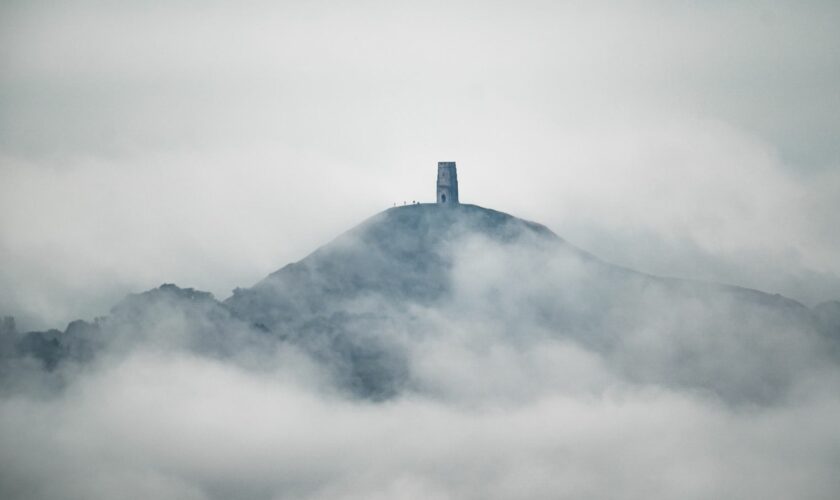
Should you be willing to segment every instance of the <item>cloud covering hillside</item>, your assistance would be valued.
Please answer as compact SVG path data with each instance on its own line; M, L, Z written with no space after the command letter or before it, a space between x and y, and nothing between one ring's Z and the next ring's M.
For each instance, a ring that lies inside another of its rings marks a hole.
M833 424L840 410L840 325L830 302L815 312L790 299L735 287L659 278L612 266L567 244L544 227L476 206L415 205L388 210L223 302L203 293L170 285L126 298L106 317L54 334L61 346L51 351L8 350L3 363L1 483L4 498L109 498L115 496L173 498L647 498L770 497L832 498L840 489L836 476L838 436Z

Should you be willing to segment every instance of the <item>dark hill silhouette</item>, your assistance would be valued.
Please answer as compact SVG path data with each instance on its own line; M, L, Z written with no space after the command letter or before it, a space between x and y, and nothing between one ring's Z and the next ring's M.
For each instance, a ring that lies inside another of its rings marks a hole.
M298 262L287 265L248 289L238 289L222 303L207 293L168 285L126 298L108 316L91 323L73 322L65 332L7 333L17 340L6 343L4 359L34 358L51 370L65 361L84 363L105 346L122 351L149 344L221 357L255 359L279 343L292 344L314 358L329 371L337 385L356 394L376 399L388 398L405 390L426 390L412 375L418 345L433 338L465 331L501 335L515 345L526 345L536 338L571 342L601 354L614 370L643 383L687 385L710 391L728 400L771 400L784 392L789 375L786 360L836 352L840 322L836 305L822 305L814 312L794 300L741 287L652 276L606 263L566 242L544 226L479 206L419 204L389 209L363 222ZM806 336L814 341L789 343L789 338Z

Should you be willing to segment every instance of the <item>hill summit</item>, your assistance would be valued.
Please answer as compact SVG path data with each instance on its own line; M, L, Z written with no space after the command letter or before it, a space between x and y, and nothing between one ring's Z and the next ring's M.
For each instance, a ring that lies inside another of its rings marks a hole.
M526 239L539 244L562 245L562 240L544 226L519 219L504 213L471 205L444 206L437 204L416 204L387 210L373 217L296 263L292 263L273 273L252 288L235 290L233 296L225 301L226 305L239 314L267 326L272 326L302 314L340 310L345 303L368 294L377 294L391 301L414 301L428 304L440 299L451 290L451 273L459 244L470 238L481 237L500 244L511 243Z

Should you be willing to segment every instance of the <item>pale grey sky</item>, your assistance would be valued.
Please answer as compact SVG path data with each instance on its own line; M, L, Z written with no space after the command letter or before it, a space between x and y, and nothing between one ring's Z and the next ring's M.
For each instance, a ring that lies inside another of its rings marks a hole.
M171 282L211 291L221 298L302 256L364 218L403 200L431 201L437 160L458 161L462 200L543 222L564 238L610 261L653 273L728 282L788 295L811 305L840 296L840 233L835 220L840 204L840 5L835 2L254 2L4 2L0 18L0 313L16 315L23 327L62 327L71 319L102 314L124 294Z

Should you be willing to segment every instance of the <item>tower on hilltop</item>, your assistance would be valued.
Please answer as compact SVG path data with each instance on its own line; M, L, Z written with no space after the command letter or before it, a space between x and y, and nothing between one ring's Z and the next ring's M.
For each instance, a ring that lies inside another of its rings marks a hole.
M459 200L456 162L438 162L437 185L437 204L442 205L459 205Z

